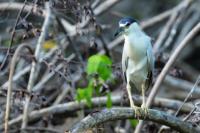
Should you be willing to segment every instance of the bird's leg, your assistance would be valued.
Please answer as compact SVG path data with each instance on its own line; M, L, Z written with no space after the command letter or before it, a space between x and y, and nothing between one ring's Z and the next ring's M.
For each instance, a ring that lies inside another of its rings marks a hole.
M132 98L131 92L131 88L130 85L127 84L127 90L130 103L131 108L134 109L135 113L135 117L138 118L140 115L140 113L137 106L136 107Z
M142 103L141 107L144 111L145 112L145 116L149 115L148 114L148 107L146 105L145 92L145 87L146 86L142 85Z

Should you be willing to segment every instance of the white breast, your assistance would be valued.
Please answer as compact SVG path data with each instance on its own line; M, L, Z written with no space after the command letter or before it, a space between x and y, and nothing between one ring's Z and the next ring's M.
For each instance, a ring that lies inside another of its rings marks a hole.
M129 57L128 66L126 73L127 80L133 82L138 89L141 89L141 85L146 81L148 72L147 57L147 49L149 44L150 46L150 38L144 34L140 35L132 34L127 35L129 36L125 36L125 40L124 49L123 51L124 57Z
M122 52L124 52L133 60L135 61L133 62L138 62L146 56L146 51L148 47L148 43L146 43L146 39L147 39L146 37L136 36L133 34L130 35L125 37L124 51Z

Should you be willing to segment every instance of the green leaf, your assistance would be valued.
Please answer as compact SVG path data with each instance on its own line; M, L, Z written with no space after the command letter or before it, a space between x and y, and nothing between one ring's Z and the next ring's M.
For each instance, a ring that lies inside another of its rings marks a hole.
M92 103L91 99L92 99L93 88L89 87L88 87L85 94L85 98L89 107L92 107Z
M112 62L109 57L108 57L104 55L97 55L99 54L91 56L88 60L87 69L87 73L90 74L98 73L100 77L104 80L108 80L106 79L110 78L112 71L111 67L112 63Z
M134 119L130 119L131 126L134 128L136 127L139 122L138 120Z
M79 103L81 100L86 100L87 105L90 107L92 106L92 102L91 102L93 90L91 87L86 87L88 88L78 88L77 90L76 99Z
M79 103L83 98L84 100L84 96L85 90L84 89L78 88L77 91L76 95L76 99Z
M111 94L112 93L108 92L107 95L106 107L109 108L111 108L112 107L112 103Z

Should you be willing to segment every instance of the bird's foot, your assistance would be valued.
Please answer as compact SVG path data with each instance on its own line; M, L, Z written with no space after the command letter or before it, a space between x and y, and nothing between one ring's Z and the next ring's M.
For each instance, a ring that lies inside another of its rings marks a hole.
M136 117L138 120L141 115L139 108L140 107L135 106L131 106L131 107L134 111L135 115L135 119Z
M146 116L143 118L147 118L145 117L147 116L149 112L148 111L148 107L144 104L142 104L141 107L144 112L144 116Z

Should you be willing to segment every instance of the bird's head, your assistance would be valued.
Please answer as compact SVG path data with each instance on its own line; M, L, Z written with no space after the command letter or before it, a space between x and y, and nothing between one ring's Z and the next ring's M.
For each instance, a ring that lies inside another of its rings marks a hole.
M130 17L124 17L126 18L122 18L119 22L119 28L115 34L115 36L122 35L120 34L125 34L125 35L129 33L131 29L134 25L138 25L136 20Z

